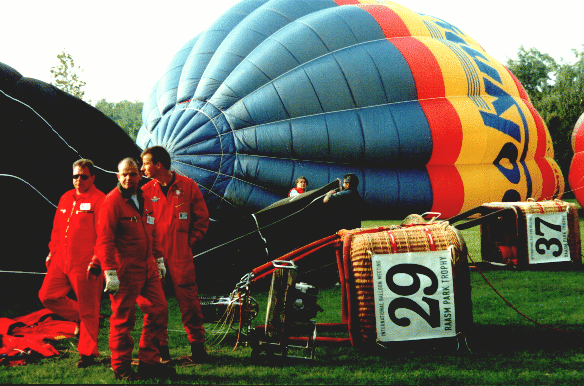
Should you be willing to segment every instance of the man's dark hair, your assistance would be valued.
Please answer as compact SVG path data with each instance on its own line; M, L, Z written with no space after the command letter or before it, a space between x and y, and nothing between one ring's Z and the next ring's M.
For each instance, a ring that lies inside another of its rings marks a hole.
M163 165L165 169L170 170L171 166L171 158L169 154L165 148L161 146L155 146L148 148L141 153L141 158L150 153L152 157L152 163L155 164L159 162Z
M78 166L87 168L91 176L93 176L95 168L94 164L91 160L87 159L80 159L76 161L75 161L72 166L73 169Z
M359 179L357 175L352 173L348 173L350 174L345 174L343 177L344 181L345 181L349 184L349 188L351 189L355 189L358 187L359 183Z

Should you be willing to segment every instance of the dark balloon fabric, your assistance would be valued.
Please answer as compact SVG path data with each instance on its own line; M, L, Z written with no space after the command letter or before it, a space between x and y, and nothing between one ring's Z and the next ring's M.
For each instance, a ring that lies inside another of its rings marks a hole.
M195 260L197 275L197 283L202 293L227 293L232 290L242 276L265 263L312 242L334 234L339 230L338 223L339 208L333 205L323 203L323 197L326 192L340 188L340 180L335 180L329 184L296 196L283 199L253 214L211 221L206 237L196 245ZM336 264L336 255L331 249L305 259L299 265L299 272L304 280L320 285L337 283L339 279ZM311 277L309 271L313 270L318 277Z
M44 261L47 254L53 220L56 208L47 201L57 204L61 195L72 188L72 164L81 157L92 159L97 167L110 171L117 171L117 163L126 156L139 157L140 150L132 140L120 127L92 106L42 81L24 77L16 70L0 62L0 112L3 150L0 154L0 174L13 176L0 176L2 186L0 220L4 228L0 234L0 244L3 250L0 260L0 271L46 272ZM5 294L17 290L20 295L16 298L2 296L1 303L24 298L25 292L36 298L44 275L16 274L0 273L0 291ZM95 184L101 190L108 193L117 183L116 175L97 169Z
M356 173L360 179L359 192L372 209L367 217L402 218L407 214L433 211L449 217L491 201L542 199L562 196L565 182L555 161L549 132L518 80L503 66L487 54L473 39L442 19L417 13L395 3L368 1L243 0L226 12L207 29L186 43L173 59L143 106L143 124L136 141L141 148L162 144L171 153L174 169L198 182L213 216L259 210L286 196L298 176L306 176L313 187L323 186L346 173Z

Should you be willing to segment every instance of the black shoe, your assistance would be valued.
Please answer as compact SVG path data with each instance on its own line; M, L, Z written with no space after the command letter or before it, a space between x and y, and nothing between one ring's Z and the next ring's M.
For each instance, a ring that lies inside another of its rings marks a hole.
M204 343L191 343L191 348L192 354L190 358L193 363L203 363L208 361L209 360L209 356L205 348Z
M138 368L138 376L144 379L150 379L154 378L159 379L167 379L175 377L177 373L175 368L161 363L157 364L150 364L140 361Z
M160 346L159 349L161 360L162 363L166 363L170 361L171 359L168 345L162 345L164 346Z
M137 375L133 370L130 365L126 365L114 370L113 369L114 373L116 379L133 381L143 379Z
M81 357L77 363L77 367L80 368L86 368L96 364L94 355L84 356L86 355L81 355Z

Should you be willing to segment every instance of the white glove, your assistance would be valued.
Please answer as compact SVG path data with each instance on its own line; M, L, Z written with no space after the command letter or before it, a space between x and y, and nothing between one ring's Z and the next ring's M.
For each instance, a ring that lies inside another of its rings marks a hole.
M165 277L166 273L166 266L165 268L163 257L159 257L161 258L156 259L158 271L159 271L159 278L162 279Z
M118 292L120 285L119 279L118 279L116 270L106 270L104 273L106 282L105 285L104 292L114 295Z

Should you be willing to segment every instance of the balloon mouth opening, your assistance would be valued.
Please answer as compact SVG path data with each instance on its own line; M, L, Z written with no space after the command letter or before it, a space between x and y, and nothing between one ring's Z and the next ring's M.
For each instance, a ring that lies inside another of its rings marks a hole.
M169 146L168 151L184 150L191 147L193 142L200 144L219 138L230 131L230 127L221 110L218 109L209 102L205 102L193 100L178 103L170 114L169 121L176 120L176 121L185 120L181 125L181 131L185 131L186 135L191 137L189 146L182 147L180 144L185 138Z
M234 149L230 126L223 112L209 102L194 100L190 100L176 104L172 112L168 111L167 124L175 125L173 132L169 137L169 142L160 144L165 147L171 156L173 167L192 178L203 187L210 191L214 191L220 182L226 175L230 175L234 161Z

